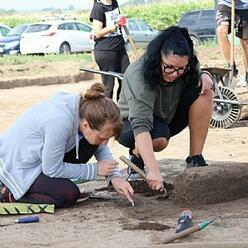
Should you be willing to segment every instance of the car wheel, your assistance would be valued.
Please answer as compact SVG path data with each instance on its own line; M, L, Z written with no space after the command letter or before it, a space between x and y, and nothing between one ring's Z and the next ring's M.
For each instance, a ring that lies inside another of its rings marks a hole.
M200 41L195 35L190 35L190 37L194 45L195 46L199 45Z
M59 49L59 53L62 54L70 54L71 53L71 49L69 44L67 42L63 42L60 47Z

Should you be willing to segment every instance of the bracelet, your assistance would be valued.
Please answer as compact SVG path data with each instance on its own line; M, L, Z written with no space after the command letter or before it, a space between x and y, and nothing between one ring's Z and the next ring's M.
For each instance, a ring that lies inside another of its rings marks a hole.
M208 71L204 70L200 72L200 76L203 74L207 74L211 79L212 87L210 88L214 89L215 88L214 83L213 75Z
M209 76L213 82L213 75L208 71L204 70L200 72L200 77L202 74L206 74L209 75Z

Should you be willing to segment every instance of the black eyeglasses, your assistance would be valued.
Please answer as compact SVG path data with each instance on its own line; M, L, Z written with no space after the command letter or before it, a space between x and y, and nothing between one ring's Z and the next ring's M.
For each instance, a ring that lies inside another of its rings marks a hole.
M187 66L181 67L175 67L167 64L163 62L162 61L163 71L163 72L167 74L171 74L175 72L176 70L177 74L181 75L187 72L189 68L189 64L185 65Z

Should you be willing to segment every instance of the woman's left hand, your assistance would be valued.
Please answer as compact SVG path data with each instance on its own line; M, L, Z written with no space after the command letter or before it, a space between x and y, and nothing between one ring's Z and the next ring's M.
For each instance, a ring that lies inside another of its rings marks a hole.
M121 178L117 177L113 177L111 181L115 190L120 194L125 196L127 198L129 202L133 203L134 190L133 189L131 185L126 181Z
M199 82L199 86L201 86L201 90L200 95L202 95L207 91L208 91L212 90L213 86L213 83L212 78L209 73L206 73L202 72L200 76Z

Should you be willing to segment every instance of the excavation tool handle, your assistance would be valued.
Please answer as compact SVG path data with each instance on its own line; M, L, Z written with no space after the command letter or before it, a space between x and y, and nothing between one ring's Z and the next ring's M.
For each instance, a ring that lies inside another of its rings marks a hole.
M30 223L39 222L39 216L29 216L27 217L21 217L15 220L15 223Z
M134 52L136 59L139 59L140 58L140 54L139 53L136 45L126 25L124 25L123 28L127 36L129 42Z
M115 77L121 80L123 80L123 74L121 73L119 73L111 71L102 71L90 68L86 68L82 67L78 69L81 71L82 71L94 73L102 75L106 75Z
M135 171L144 179L146 179L146 175L145 172L138 167L127 158L124 156L120 156L120 160L122 161L129 166Z
M135 171L144 179L146 180L146 176L145 172L138 167L127 158L124 156L120 156L120 160L122 161L129 166ZM170 196L169 195L165 187L165 183L164 182L164 186L162 190L163 190L163 194L162 199L166 199Z
M192 233L199 231L203 229L213 222L213 220L209 221L205 221L195 225L185 230L175 234L168 238L162 243L165 244L166 244L171 242L177 239L183 238L184 237Z
M198 225L194 225L194 226L187 229L181 232L177 233L166 239L163 243L164 244L166 244L178 239L182 238L192 233L196 232L200 230L200 227Z
M235 28L235 0L232 0L231 11L231 35L230 58L231 70L230 77L230 81L228 86L233 89L234 89L236 85L235 80L233 80L234 74L234 48Z

